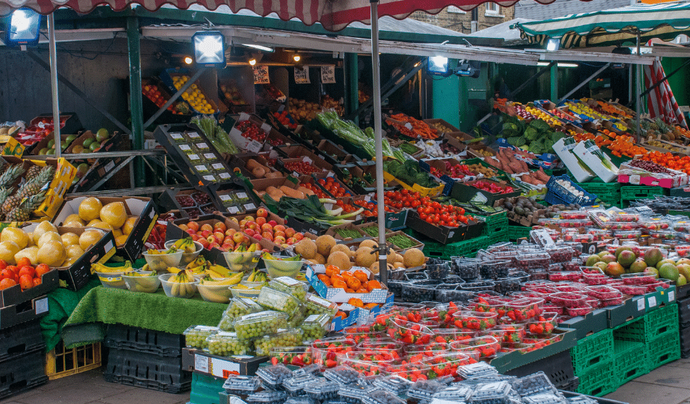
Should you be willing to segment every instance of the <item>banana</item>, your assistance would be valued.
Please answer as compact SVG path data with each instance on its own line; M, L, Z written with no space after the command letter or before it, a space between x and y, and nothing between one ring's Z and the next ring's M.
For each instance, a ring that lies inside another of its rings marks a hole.
M141 270L144 271L150 271L150 268L148 263L146 263L142 268Z
M246 290L251 289L245 285L239 284L235 286L234 289L239 289Z
M185 253L192 253L196 252L197 247L196 245L191 238L188 238L187 241L182 247Z
M256 277L257 270L255 268L248 278L247 281L252 282L254 282Z
M215 265L212 265L208 268L209 272L214 272L218 274L222 277L228 277L232 275L232 274L228 268L219 265L213 264Z
M247 252L253 252L257 251L257 243L252 243L248 249L247 248Z
M179 292L181 284L175 281L174 280L172 286L171 291L171 295L175 297L180 295L180 292ZM171 279L172 279L176 277L172 277Z
M186 269L191 270L195 273L202 273L208 269L210 264L209 263L203 256L198 256L195 260L189 263L186 267Z
M182 270L182 269L175 267L169 267L168 266L167 271L174 274L179 274ZM175 277L171 277L172 280Z

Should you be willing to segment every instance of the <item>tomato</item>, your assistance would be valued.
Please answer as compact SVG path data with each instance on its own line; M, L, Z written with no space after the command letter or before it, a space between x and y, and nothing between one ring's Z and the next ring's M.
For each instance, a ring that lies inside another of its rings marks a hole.
M21 287L22 291L23 290L29 289L33 287L33 278L27 274L23 275L19 278L19 283Z
M0 290L8 289L9 288L16 285L17 283L14 279L6 278L5 278L0 281Z
M48 265L44 264L39 264L35 269L35 276L39 278L41 278L43 274L44 274L50 271L50 267Z
M27 257L21 257L17 262L16 266L19 268L21 268L25 266L30 266L32 265L30 259Z
M18 279L17 274L15 274L12 270L8 269L2 269L4 270L0 271L0 278L5 279L11 279L15 281Z

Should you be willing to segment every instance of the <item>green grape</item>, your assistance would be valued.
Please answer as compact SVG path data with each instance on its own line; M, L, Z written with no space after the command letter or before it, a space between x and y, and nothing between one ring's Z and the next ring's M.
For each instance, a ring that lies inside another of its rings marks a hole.
M183 334L185 335L186 346L189 347L202 349L208 346L206 340L208 336L215 334L219 331L217 327L199 326L189 327Z
M262 288L257 300L259 304L267 308L290 314L293 314L299 305L299 301L292 296L292 295L267 287Z
M245 298L236 298L232 299L221 320L218 326L223 331L234 331L234 323L236 319L242 316L256 312L258 312L262 310L261 306L250 300Z
M287 347L301 345L302 341L302 333L300 329L289 329L287 330L279 330L275 335L268 335L254 341L254 345L257 355L269 355L271 348L278 347Z
M240 340L236 333L225 332L221 332L208 337L208 352L211 354L220 356L243 355L250 353L250 349L249 342Z
M309 295L307 299L305 307L307 316L315 314L327 314L334 317L337 312L337 304L334 303L314 295Z
M305 314L305 310L301 307L288 319L287 324L288 328L296 328L300 326L304 320L306 316Z
M304 321L300 327L303 333L303 338L306 340L320 339L327 333L330 325L331 317L326 313L318 315L311 315Z
M240 317L235 322L235 328L238 338L243 339L250 339L260 337L265 335L274 334L281 326L286 324L286 318L285 314L271 311L262 311L264 312L254 313Z
M291 295L301 302L305 302L307 294L303 283L291 278L287 277L280 277L270 281L268 286L274 289Z

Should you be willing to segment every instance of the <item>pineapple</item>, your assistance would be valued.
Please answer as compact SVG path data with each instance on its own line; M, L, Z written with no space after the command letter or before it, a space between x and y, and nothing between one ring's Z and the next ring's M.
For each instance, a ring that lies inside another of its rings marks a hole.
M35 166L30 167L25 176L26 181L30 181L38 175L41 171L41 167L39 166L33 165Z
M1 207L3 203L4 203L8 196L14 192L14 188L13 187L11 188L0 188L0 207Z
M9 167L0 177L0 187L5 187L9 186L21 175L25 172L21 164L17 164Z
M22 200L19 196L15 194L15 195L8 196L2 205L1 210L2 208L2 212L6 214L10 212L19 206Z
M46 199L45 191L29 197L23 200L20 205L15 208L8 213L5 218L7 221L18 222L23 222L28 221L31 217L31 213Z
M18 193L19 198L22 198L37 194L41 189L45 185L51 180L54 174L54 169L50 166L46 166L45 168L41 169L39 173L32 179L26 182L20 189Z

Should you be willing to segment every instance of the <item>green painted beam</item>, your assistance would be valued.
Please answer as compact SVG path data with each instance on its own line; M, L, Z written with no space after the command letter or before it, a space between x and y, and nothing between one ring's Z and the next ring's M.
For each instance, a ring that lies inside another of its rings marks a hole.
M358 75L359 70L358 67L358 54L346 53L344 59L345 92L345 113L347 115L357 110L359 106Z
M129 65L130 101L130 106L132 126L132 137L134 150L142 150L144 146L143 107L142 93L141 56L139 25L138 17L127 17L126 21ZM139 159L136 159L134 166L135 187L146 186L143 162Z
M454 74L446 78L434 78L432 82L432 117L436 119L442 119L456 127L460 127L461 117L461 113L468 107L466 103L467 97L462 96L461 91L460 78ZM449 67L455 69L457 60L449 60ZM461 102L464 104L461 109Z
M550 100L555 101L559 99L558 94L558 83L559 85L558 68L557 63L554 63L550 69Z

